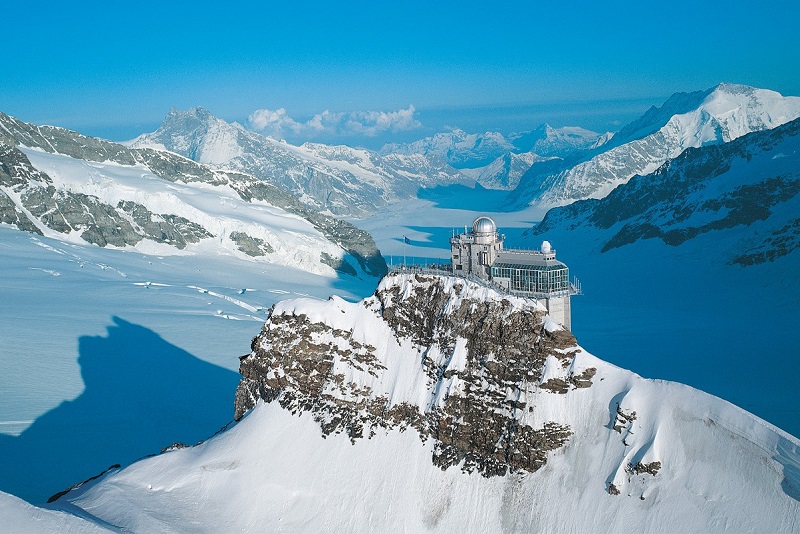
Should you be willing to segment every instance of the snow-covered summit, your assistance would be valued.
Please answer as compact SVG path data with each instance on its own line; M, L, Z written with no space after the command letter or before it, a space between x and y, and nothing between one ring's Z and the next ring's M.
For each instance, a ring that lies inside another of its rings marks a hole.
M580 127L570 126L555 128L546 123L529 132L519 133L510 135L509 138L518 150L524 152L531 152L544 157L564 157L574 152L591 148L599 143L601 136L597 133Z
M237 141L240 135L246 134L246 130L237 123L228 123L214 116L201 106L184 111L172 108L160 127L151 134L144 134L124 144L136 148L154 148L171 151L200 163L216 165L222 165L234 158L242 155L242 149Z
M429 161L410 158L385 158L375 152L343 146L330 146L313 143L297 146L250 131L237 123L229 123L214 116L201 107L184 111L172 109L156 132L144 134L128 143L133 147L146 147L171 151L218 169L230 169L250 174L293 193L312 208L340 215L366 215L389 203L413 196L420 186L463 181L463 177L455 170L445 165L434 165Z
M190 524L199 531L262 529L268 531L561 531L668 532L777 531L796 532L800 525L800 441L720 399L675 383L647 380L595 358L578 346L570 333L554 325L537 302L514 298L458 278L411 273L388 275L373 296L356 303L333 297L326 302L301 299L278 303L241 364L243 378L237 393L237 416L253 408L235 427L198 446L176 450L142 461L68 493L63 507L91 512L91 516L120 528L142 531L178 531Z
M682 93L674 95L660 108L652 108L639 119L624 128L604 147L608 149L577 165L544 178L523 184L519 197L544 206L564 205L579 199L603 197L636 174L643 175L650 173L688 148L729 142L748 133L777 127L800 116L800 97L785 97L774 91L733 84L721 84L710 90L686 94Z

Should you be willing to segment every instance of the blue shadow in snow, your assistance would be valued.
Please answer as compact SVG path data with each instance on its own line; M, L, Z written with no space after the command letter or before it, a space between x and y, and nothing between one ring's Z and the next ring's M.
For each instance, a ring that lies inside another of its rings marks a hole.
M501 212L516 211L508 207L510 191L487 189L478 184L473 187L457 184L443 186L438 186L431 188L420 188L417 193L418 198L431 201L439 208L478 211Z
M80 336L78 361L85 386L83 393L73 401L65 401L40 417L18 437L0 436L0 490L13 494L35 504L43 503L52 495L101 472L113 464L125 465L177 442L193 444L212 435L232 419L234 394L239 378L238 374L199 359L166 341L150 329L115 317L106 337Z
M784 477L781 486L784 492L789 496L796 500L800 501L800 447L783 437L780 437L777 447L776 455L772 458L783 466L783 471Z

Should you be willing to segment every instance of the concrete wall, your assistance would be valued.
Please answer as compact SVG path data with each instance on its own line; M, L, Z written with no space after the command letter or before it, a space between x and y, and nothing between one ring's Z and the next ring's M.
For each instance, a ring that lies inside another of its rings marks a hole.
M552 318L570 330L571 330L571 309L570 296L554 298L544 299L549 314Z

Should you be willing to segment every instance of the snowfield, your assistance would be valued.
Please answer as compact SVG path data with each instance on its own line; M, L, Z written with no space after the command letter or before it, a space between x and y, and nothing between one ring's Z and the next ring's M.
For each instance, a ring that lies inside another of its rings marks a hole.
M374 278L364 282L353 277L333 278L310 274L289 267L212 254L148 255L132 248L122 250L65 242L0 226L0 315L0 447L0 489L40 505L52 495L117 463L127 464L180 440L192 444L213 434L233 418L232 400L238 378L238 357L249 350L250 341L266 318L270 306L290 296L313 296L324 300L333 292L355 299L373 292Z
M205 248L220 254L247 258L228 237L233 232L242 232L265 241L275 250L264 257L266 261L284 265L316 274L335 275L333 269L319 262L321 251L333 257L342 257L343 251L328 240L306 220L260 200L244 201L230 186L217 186L196 182L189 184L167 181L155 175L145 165L129 166L109 162L98 163L45 152L39 149L21 149L36 168L51 177L55 188L94 196L114 207L121 201L132 201L145 206L152 212L174 214L199 224L216 237L187 246L188 253ZM145 251L178 254L182 252L170 247L143 240L134 248L145 247ZM76 232L66 235L58 234L40 223L39 228L48 236L83 243Z
M800 521L800 441L727 402L684 385L658 380L647 380L581 351L575 358L576 369L597 368L592 386L562 395L541 390L531 399L536 419L568 424L574 433L564 447L550 454L547 462L539 471L487 478L452 467L444 471L431 463L435 439L422 441L414 429L378 431L373 438L351 440L343 434L322 435L317 421L307 411L295 416L275 403L260 404L233 428L196 447L172 451L135 464L75 490L54 505L76 507L115 526L137 532L230 531L309 532L453 532L563 531L580 532L798 532ZM406 340L390 337L368 303L349 303L336 298L325 302L301 299L279 304L275 314L303 314L375 347L386 372L377 377L358 376L378 394L390 392L392 405L406 401L423 407L430 397L418 357ZM468 286L463 298L502 298L494 292ZM636 471L632 466L661 462L656 474ZM636 414L618 431L619 413ZM401 295L412 282L400 279Z

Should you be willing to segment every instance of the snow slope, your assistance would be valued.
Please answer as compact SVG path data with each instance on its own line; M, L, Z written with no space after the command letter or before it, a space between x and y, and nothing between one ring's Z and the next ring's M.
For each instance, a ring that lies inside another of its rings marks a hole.
M156 132L144 134L126 144L132 147L145 147L168 150L219 169L232 169L250 174L292 192L309 205L339 215L357 216L372 212L389 203L413 196L419 186L464 181L463 177L455 170L443 164L436 164L424 158L400 157L385 158L375 152L343 146L330 146L312 143L297 146L249 131L237 123L226 123L200 107L186 111L172 110Z
M65 534L90 533L106 533L115 531L109 526L105 527L98 524L65 512L48 510L35 507L11 495L0 492L0 515L3 519L2 527L5 532L14 533L56 532Z
M138 246L167 253L177 251L192 252L199 248L216 249L216 253L244 255L257 261L270 261L332 275L336 272L358 277L360 271L373 277L385 273L385 265L371 237L348 223L310 209L289 193L246 174L211 169L177 154L149 149L134 149L60 128L27 124L0 112L0 222L41 235L57 235L61 238L89 242L101 246Z
M497 408L523 426L539 427L549 421L568 426L571 433L566 443L547 454L546 462L535 470L520 469L498 476L483 476L463 462L446 468L434 465L444 436L421 440L416 427L372 425L369 437L324 430L330 420L312 406L282 401L298 390L287 384L271 404L260 403L236 426L198 446L169 452L137 463L73 491L55 505L75 506L102 520L133 531L207 531L258 530L283 532L466 531L761 532L798 532L800 520L800 441L722 400L679 384L645 379L595 358L578 347L558 357L549 354L538 378L499 386L492 377L499 365L514 365L512 356L498 347L484 364L464 354L471 341L456 338L452 354L434 352L441 342L428 346L415 341L419 331L400 336L377 305L377 296L362 302L293 300L280 304L272 314L273 326L290 317L325 326L314 328L319 341L340 346L347 338L374 348L375 362L333 355L334 374L345 374L342 390L330 383L324 394L328 402L345 401L347 413L362 414L364 403L348 404L360 398L387 403L388 414L398 405L433 414L461 397L463 411L484 403L501 403L512 394L531 409ZM460 293L448 292L433 329L445 324L449 315L479 303L500 304L504 297L491 290L445 277L439 281L447 287L460 283ZM394 295L391 306L415 297L436 281L411 275L386 278L378 290ZM543 387L557 377L568 378L594 368L591 380L561 394ZM512 298L504 313L541 313L537 303ZM430 356L446 371L431 383L423 361ZM477 390L464 389L476 372L485 374L488 382ZM537 328L554 329L545 319ZM325 332L350 332L346 338ZM565 357L568 369L557 363Z
M352 277L330 278L271 263L254 262L234 255L203 254L146 254L134 249L106 248L37 236L0 225L0 358L0 490L38 504L75 483L95 475L116 463L125 465L178 441L192 444L213 434L233 418L232 402L237 380L238 357L249 350L250 342L273 304L290 296L311 296L322 299L335 292L355 299L373 292L375 280L361 281Z
M800 97L785 97L773 91L734 84L722 84L707 92L673 96L661 109L651 110L599 149L607 149L585 161L554 174L525 182L515 194L515 198L549 207L563 205L580 199L604 197L617 186L628 181L633 175L647 175L688 148L728 142L751 132L774 128L800 116ZM701 99L697 107L684 111L689 106Z
M52 186L58 189L90 195L113 207L128 200L147 207L151 212L173 214L199 224L213 236L196 244L189 244L183 252L145 240L134 246L139 250L166 253L193 253L205 248L217 254L230 255L247 258L230 236L240 232L270 244L272 251L260 257L267 261L318 274L334 275L333 269L319 262L320 252L341 258L344 251L328 240L306 220L262 201L245 202L234 189L226 185L171 183L160 178L143 165L131 166L86 161L59 154L50 154L38 149L21 149L35 168L52 178ZM82 242L77 233L64 234L56 232L41 223L38 228L47 236L74 242ZM18 196L11 192L12 198Z

